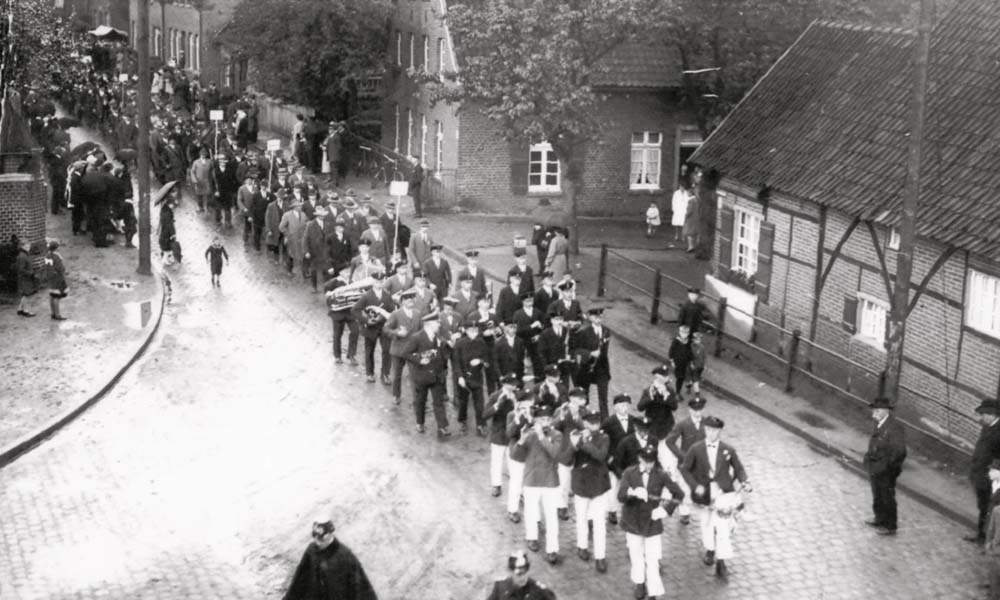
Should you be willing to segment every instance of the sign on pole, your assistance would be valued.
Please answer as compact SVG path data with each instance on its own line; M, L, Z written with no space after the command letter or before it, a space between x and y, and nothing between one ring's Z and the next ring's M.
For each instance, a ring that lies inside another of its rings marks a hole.
M120 83L128 83L129 79L129 78L128 74L123 73L119 75L118 79Z
M224 121L224 110L210 110L210 121Z
M404 181L390 181L390 187L389 192L391 196L403 196L407 195L408 191L408 182Z
M277 152L281 150L281 139L272 139L267 141L267 151L272 152Z

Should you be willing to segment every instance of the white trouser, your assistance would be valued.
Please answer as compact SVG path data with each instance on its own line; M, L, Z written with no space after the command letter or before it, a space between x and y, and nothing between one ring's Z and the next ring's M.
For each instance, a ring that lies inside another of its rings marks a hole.
M558 508L568 508L568 502L571 485L571 479L572 467L568 465L564 465L560 463L558 466L559 488L560 492Z
M581 549L588 549L588 521L593 522L594 559L606 559L606 522L607 500L606 493L594 498L584 498L577 494L574 498L574 504L576 525L577 547Z
M539 512L540 507L545 520L546 538L545 548L547 553L554 553L559 551L559 524L558 515L559 487L524 487L525 512L524 517L526 540L538 540L539 530L538 532Z
M508 452L508 466L509 480L507 509L509 513L517 513L519 509L519 502L523 487L523 479L525 463L511 459Z
M681 488L684 493L684 497L679 507L679 516L690 516L692 504L691 499L691 491L686 481L681 475L679 470L675 464L669 473L672 480Z
M659 572L659 561L662 556L662 544L660 535L645 537L626 532L626 540L631 566L630 576L634 584L646 584L646 592L648 596L662 596L666 592Z
M722 517L714 509L701 505L694 505L701 514L701 524L702 540L705 550L714 551L716 560L726 560L732 558L734 553L731 538L735 522L732 516Z
M606 493L605 495L607 499L606 506L607 513L617 513L621 506L618 500L618 495L619 479L613 472L609 472L611 487Z
M506 445L499 445L490 443L490 477L491 487L502 487L502 479L503 465L508 453L508 449Z

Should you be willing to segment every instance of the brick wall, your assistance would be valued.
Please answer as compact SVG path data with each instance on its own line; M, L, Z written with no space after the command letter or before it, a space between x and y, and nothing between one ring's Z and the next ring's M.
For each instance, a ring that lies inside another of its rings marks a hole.
M45 241L45 226L47 191L43 183L32 174L20 173L0 174L0 242L6 244L14 234L21 240L29 240L32 245L32 253L36 258L36 262L40 263Z

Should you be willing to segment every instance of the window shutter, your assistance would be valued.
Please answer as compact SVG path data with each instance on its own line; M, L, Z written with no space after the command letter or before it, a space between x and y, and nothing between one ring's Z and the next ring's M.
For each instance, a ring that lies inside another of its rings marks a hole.
M755 292L761 302L768 303L772 271L772 256L775 228L773 223L765 222L761 222L758 243L757 269L755 275Z
M528 192L529 154L529 145L525 142L519 142L515 141L510 143L510 190L513 195L518 196L526 196Z
M845 331L852 334L857 333L858 297L850 295L845 295L842 321L842 325Z
M725 206L721 208L721 215L719 227L717 231L720 241L718 261L718 269L720 278L724 280L728 278L732 263L732 241L734 233L734 218L735 214L733 209Z

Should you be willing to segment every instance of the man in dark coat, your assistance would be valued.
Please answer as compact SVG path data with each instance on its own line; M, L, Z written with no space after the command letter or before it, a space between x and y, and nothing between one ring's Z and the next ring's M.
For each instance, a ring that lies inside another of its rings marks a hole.
M328 306L333 328L333 352L336 364L342 364L342 339L345 326L349 329L347 360L352 365L357 365L356 354L359 335L358 324L352 316L351 307L333 310L334 298L333 292L337 289L348 285L348 273L342 270L324 284Z
M502 322L512 322L514 313L522 307L521 297L523 289L521 285L521 277L520 272L513 268L508 271L508 283L500 291L498 295L495 309L498 319Z
M578 362L576 373L576 384L589 391L591 385L596 385L598 393L598 407L603 420L607 418L608 412L607 398L608 386L611 377L609 357L610 332L602 325L603 308L593 308L588 310L588 317L589 323L581 328L573 338L573 347L572 351Z
M224 154L219 154L216 159L212 171L214 194L214 200L213 204L215 221L216 225L223 225L228 228L232 226L232 210L235 205L240 183L236 175L236 170Z
M487 600L556 600L555 593L529 577L528 572L530 565L527 555L524 551L517 551L508 557L508 568L513 573L510 577L496 581Z
M366 374L369 382L374 381L375 365L375 351L376 345L381 345L381 371L383 379L387 378L390 372L389 335L384 330L385 323L396 306L389 294L383 288L383 282L384 276L379 272L374 272L371 276L373 281L372 288L363 294L352 308L352 315L357 323L364 339L365 363Z
M553 314L561 314L568 325L574 322L582 322L583 318L583 313L582 308L579 302L576 298L575 285L573 281L564 281L559 283L556 287L559 293L559 298L548 305L547 315L550 320Z
M1000 401L994 400L987 400L982 402L976 410L982 427L974 449L970 465L969 478L976 495L979 514L977 534L964 539L980 544L985 540L985 529L988 517L989 502L991 487L988 475L989 464L995 459L1000 458Z
M377 596L360 562L347 546L336 540L334 523L325 519L313 523L313 540L307 548L293 576L283 600L377 600Z
M544 375L544 367L538 352L538 342L543 329L542 321L544 317L534 306L534 298L532 294L525 292L521 292L521 308L514 313L513 320L517 328L517 334L524 344L525 351L531 361L533 374L536 380L540 380Z
M583 560L589 560L590 554L588 547L588 523L592 523L595 565L596 570L601 573L607 571L606 552L606 522L607 492L610 488L610 482L607 461L610 441L608 436L600 428L600 415L595 412L589 412L582 415L583 430L569 432L569 442L573 451L573 459L571 475L571 488L573 493L577 538L577 554Z
M601 428L609 437L609 449L608 462L612 487L617 489L618 479L614 467L614 453L620 443L635 432L635 419L630 414L632 400L628 394L618 394L612 399L614 413L608 418L603 420ZM609 499L608 508L608 522L613 525L618 523L617 512L619 508L616 495L611 495Z
M891 416L892 404L888 398L876 398L870 405L876 426L869 441L869 446L864 458L864 465L869 475L873 497L873 507L874 519L865 522L870 526L877 527L876 532L880 535L895 535L897 527L897 508L895 496L895 483L900 474L903 462L906 457L905 433L901 425Z
M399 308L390 315L385 327L385 332L391 341L390 352L392 368L391 373L391 390L396 404L401 404L402 375L407 363L407 357L410 351L411 340L422 330L422 314L414 307L416 294L414 290L405 290L399 294ZM383 383L390 382L383 378Z
M561 315L554 315L549 325L540 335L538 345L538 354L541 362L546 369L554 365L559 371L560 380L564 386L569 386L573 375L573 360L569 357L570 333ZM535 297L537 305L538 293Z
M478 264L479 250L470 250L465 253L467 260L467 264L458 272L458 279L461 280L463 276L472 276L472 292L479 296L483 296L487 295L487 290L485 274L483 270Z
M338 272L346 269L350 265L353 252L350 240L345 231L345 222L338 217L334 224L333 234L327 238L328 254L331 265L334 270Z
M453 367L458 376L457 398L458 408L458 419L462 433L467 431L467 411L470 398L473 406L477 434L486 437L485 419L483 403L483 392L486 384L485 375L488 365L489 355L487 346L479 334L479 322L473 318L464 323L465 336L456 341L454 347Z
M678 398L668 386L670 367L666 365L658 365L652 372L654 379L653 383L643 391L637 406L650 421L650 434L657 443L668 435L674 426L674 413L678 407Z
M707 308L700 300L700 291L697 287L692 287L687 290L687 301L679 307L677 319L678 325L685 325L689 327L691 334L703 331L703 323L710 318L710 314Z
M512 323L504 323L502 328L504 334L497 339L494 346L494 357L496 364L495 372L498 378L513 373L520 381L524 375L524 345L521 339L516 336L516 325Z
M541 273L541 285L535 292L535 307L539 309L545 316L545 324L550 325L549 307L557 301L559 297L559 293L552 280L552 271L545 271Z
M305 233L305 257L309 265L313 290L318 291L317 284L330 276L331 267L327 247L326 238L328 234L324 228L324 219L327 213L326 206L316 206L314 218L306 224Z
M452 275L450 265L442 255L443 246L439 244L431 244L431 256L423 265L423 270L429 283L433 286L434 291L439 303L447 296L451 287L452 279ZM459 316L464 319L464 315Z
M702 416L706 400L698 395L688 400L688 416L676 423L672 430L661 443L662 451L669 451L674 457L673 461L661 453L660 460L661 467L672 464L680 465L683 461L686 453L695 443L705 439L705 432ZM685 525L689 524L691 508L690 491L686 486L686 482L682 478L676 482L685 490L685 498L680 507L679 511L681 524Z
M523 254L515 256L515 264L510 271L517 271L520 276L521 286L521 290L535 295L534 272L527 262L527 256ZM544 316L547 306L539 308Z
M442 440L451 436L448 426L445 405L445 392L447 372L442 344L438 336L439 322L436 315L426 315L423 319L423 329L413 337L406 359L409 365L414 391L414 406L418 432L423 433L428 392L432 398L432 407L437 427L438 439Z

